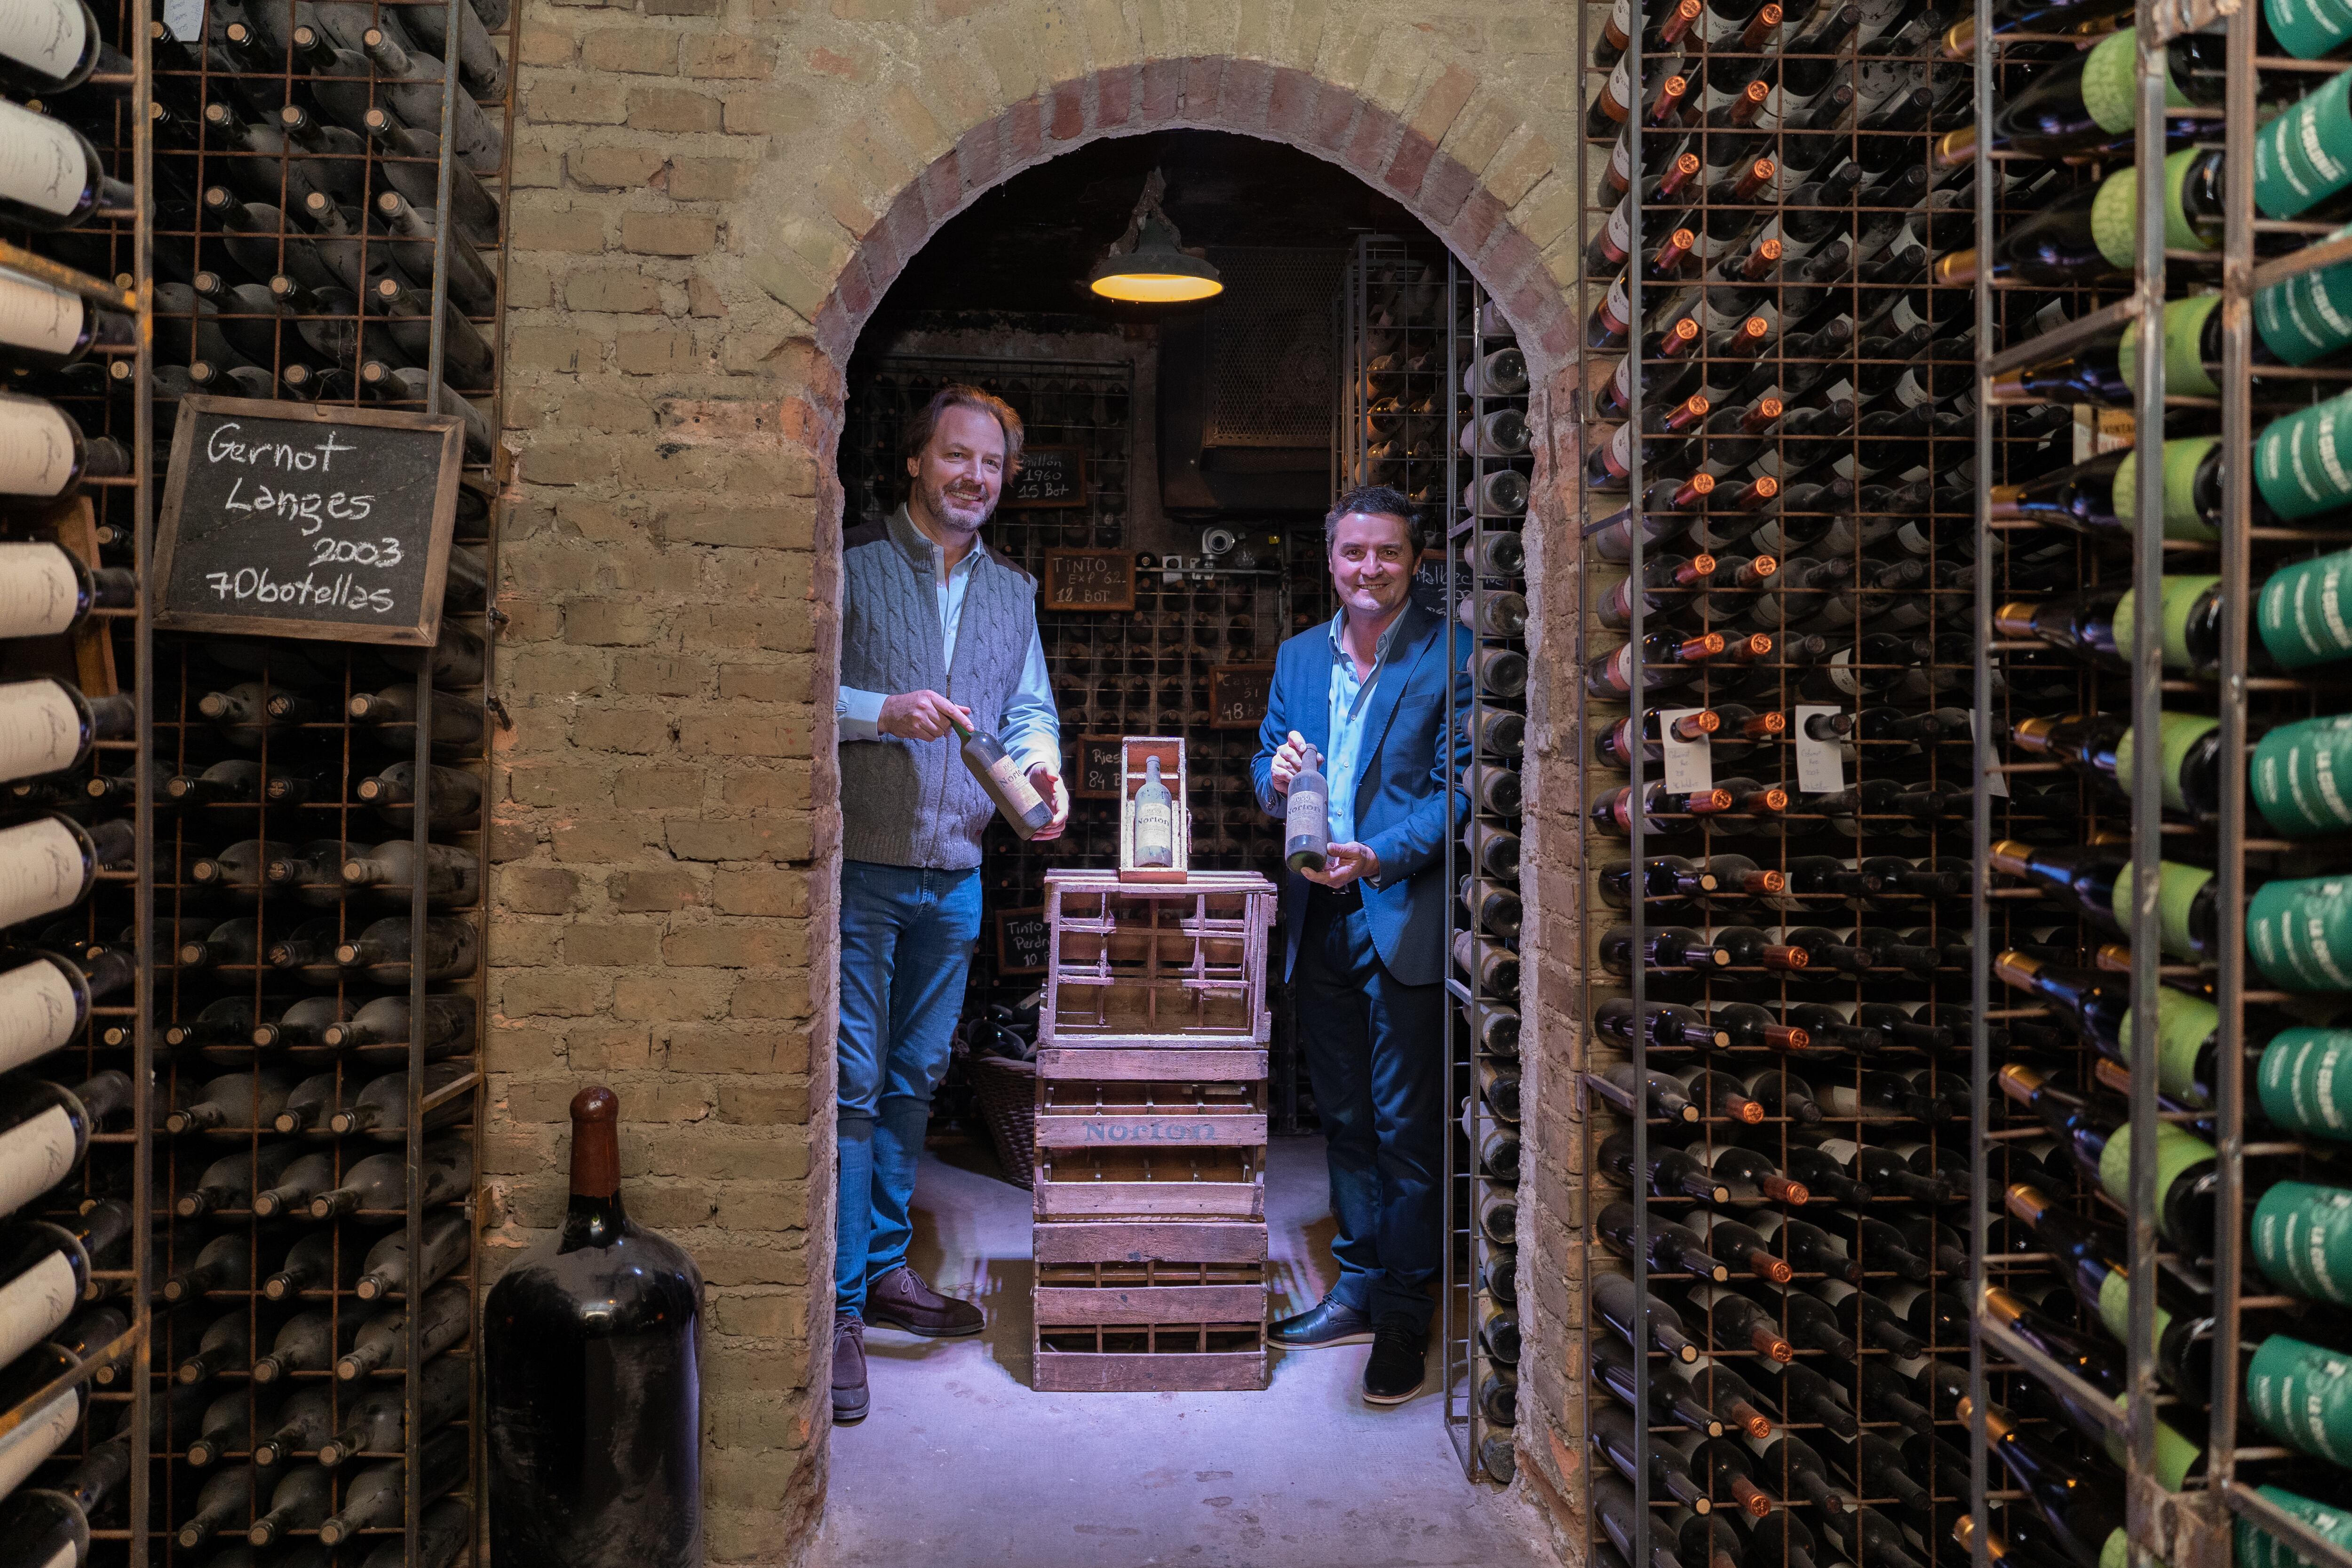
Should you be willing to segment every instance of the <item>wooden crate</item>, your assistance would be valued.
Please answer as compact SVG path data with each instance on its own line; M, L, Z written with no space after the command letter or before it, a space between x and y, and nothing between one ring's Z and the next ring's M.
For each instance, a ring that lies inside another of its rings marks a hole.
M1035 1226L1034 1383L1042 1392L1262 1390L1269 1382L1265 1336L1267 1247L1265 1225L1225 1221L1149 1220L1041 1223Z
M1056 871L1046 873L1047 970L1038 1037L1040 1046L1106 1048L1159 1046L1189 1048L1264 1043L1271 1037L1265 975L1276 891L1264 877L1245 873L1192 873L1181 883L1145 884L1121 882L1113 871Z

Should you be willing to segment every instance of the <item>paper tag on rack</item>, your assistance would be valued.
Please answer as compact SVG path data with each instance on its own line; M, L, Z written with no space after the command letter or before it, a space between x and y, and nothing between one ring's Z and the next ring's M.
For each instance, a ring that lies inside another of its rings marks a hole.
M1799 791L1809 794L1835 793L1845 789L1843 747L1834 740L1818 740L1808 735L1809 720L1815 716L1835 716L1845 711L1841 706L1798 706L1793 709L1793 729Z
M1664 789L1671 794L1685 794L1712 789L1711 738L1704 734L1696 740L1685 741L1674 738L1671 728L1685 716L1706 711L1698 707L1660 711L1659 719L1661 728Z
M1987 789L1989 795L1997 798L2007 798L2011 794L2003 772L2000 772L1997 760L1986 768ZM1979 738L1976 712L1972 709L1969 713L1970 736L1973 743Z
M192 42L203 37L205 28L205 0L165 0L162 14L162 19L166 29L174 39L184 42Z

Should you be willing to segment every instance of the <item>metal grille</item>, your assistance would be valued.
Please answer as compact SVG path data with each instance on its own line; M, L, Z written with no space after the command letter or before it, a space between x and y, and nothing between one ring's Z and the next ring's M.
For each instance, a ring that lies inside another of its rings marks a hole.
M1329 301L1339 286L1342 255L1332 251L1265 247L1220 247L1211 254L1227 286L1206 313L1209 388L1203 444L1212 447L1320 448L1328 443L1333 348L1328 327Z

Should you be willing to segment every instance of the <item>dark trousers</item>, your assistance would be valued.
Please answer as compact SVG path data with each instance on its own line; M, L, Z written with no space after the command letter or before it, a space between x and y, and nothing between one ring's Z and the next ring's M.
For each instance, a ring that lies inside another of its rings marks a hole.
M1301 1047L1327 1144L1340 1301L1375 1318L1402 1314L1424 1332L1435 1306L1427 1288L1439 1270L1443 1240L1443 1140L1445 1132L1442 984L1400 984L1378 956L1360 897L1350 889L1339 895L1312 891L1293 977Z

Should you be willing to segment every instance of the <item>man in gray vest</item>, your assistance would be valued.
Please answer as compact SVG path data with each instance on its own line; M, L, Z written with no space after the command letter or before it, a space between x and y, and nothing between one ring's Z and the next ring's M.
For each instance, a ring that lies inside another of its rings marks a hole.
M913 1189L933 1091L945 1071L982 918L981 841L995 806L961 761L960 731L992 730L1055 813L1037 839L1057 837L1067 821L1057 720L1037 626L1034 579L982 546L978 537L1020 460L1022 422L1003 401L971 386L949 385L905 431L908 501L884 522L853 528L845 538L841 683L836 703L843 826L837 1117L839 1181L832 1401L836 1423L863 1419L869 1404L864 1333L868 1321L933 1338L976 1334L984 1325L979 1308L934 1292L907 1262Z

